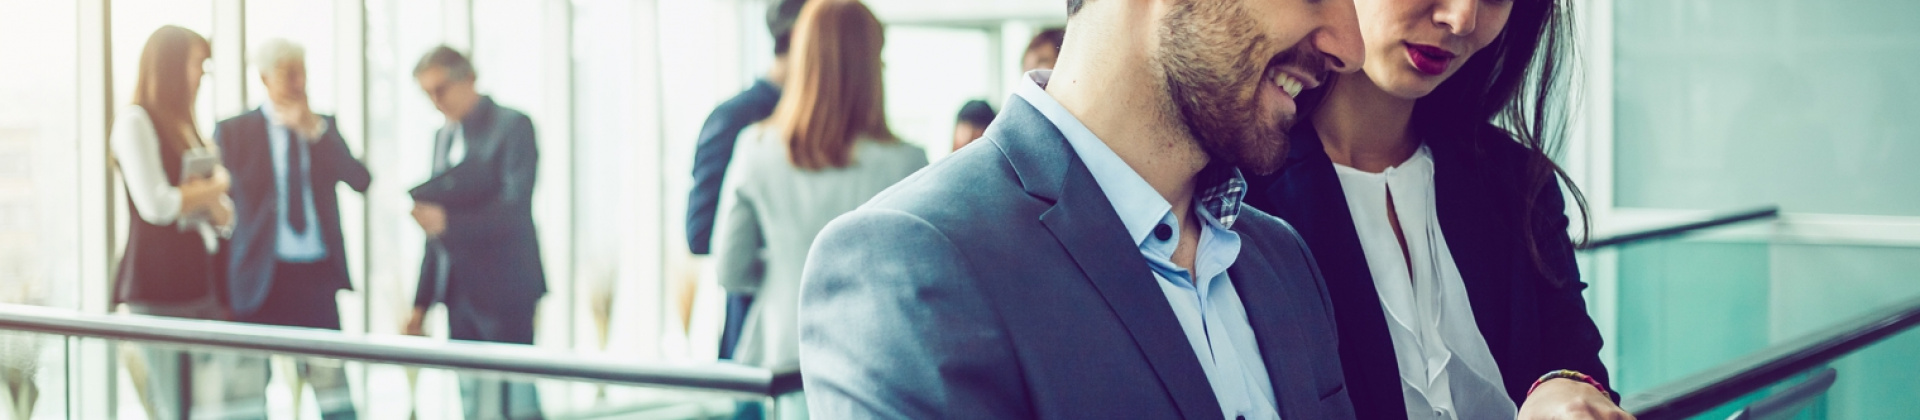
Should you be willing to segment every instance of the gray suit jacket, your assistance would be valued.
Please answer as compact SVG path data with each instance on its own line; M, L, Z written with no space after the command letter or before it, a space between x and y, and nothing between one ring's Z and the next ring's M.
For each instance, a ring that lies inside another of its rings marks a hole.
M1223 415L1209 383L1162 291L1106 197L1059 131L1031 105L1015 97L981 140L892 187L861 208L834 221L820 235L810 255L801 290L801 368L813 417L836 419L1035 418L1089 418L1218 419ZM1247 206L1232 229L1243 235L1242 254L1228 272L1244 302L1284 419L1353 418L1338 356L1333 315L1324 284L1299 236L1281 221Z
M798 362L797 319L802 267L815 237L829 221L862 205L878 193L927 165L925 150L901 141L882 142L861 138L852 145L853 161L848 167L822 170L805 170L792 165L784 139L768 130L756 128L743 132L736 147L722 193L722 211L712 245L717 280L730 293L754 296L734 358L737 362L765 366L787 366Z

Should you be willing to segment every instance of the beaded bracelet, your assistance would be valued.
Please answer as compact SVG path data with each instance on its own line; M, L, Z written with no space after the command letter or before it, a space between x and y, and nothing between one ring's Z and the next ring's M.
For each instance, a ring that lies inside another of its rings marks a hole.
M1530 396L1541 385L1553 379L1570 379L1584 382L1594 387L1601 392L1602 396L1611 399L1611 395L1604 386L1591 376L1574 370L1561 369L1550 372L1540 377L1530 388L1527 393Z

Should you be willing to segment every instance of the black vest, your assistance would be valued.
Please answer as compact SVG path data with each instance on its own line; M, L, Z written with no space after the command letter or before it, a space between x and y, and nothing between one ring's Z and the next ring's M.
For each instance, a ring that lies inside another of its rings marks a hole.
M198 230L183 230L173 225L155 225L147 222L129 197L130 230L127 246L117 271L115 302L150 303L184 303L208 296L216 289L212 287L219 277L215 270L214 257L208 253ZM161 161L169 184L178 186L182 169L182 150L161 144Z

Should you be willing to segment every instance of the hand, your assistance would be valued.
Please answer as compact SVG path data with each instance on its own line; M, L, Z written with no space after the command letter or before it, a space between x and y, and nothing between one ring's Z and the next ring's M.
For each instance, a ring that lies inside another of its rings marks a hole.
M230 179L224 169L216 169L211 176L189 179L178 187L181 194L181 209L183 214L200 212L219 205L221 199L228 191L230 187Z
M1620 408L1598 389L1587 383L1561 378L1542 383L1525 401L1519 411L1518 420L1550 419L1579 420L1633 420L1635 417Z
M425 337L424 326L426 312L426 308L414 308L411 315L402 328L402 333L406 335Z
M295 131L306 141L310 143L317 143L324 133L323 120L312 112L308 104L304 102L284 103L286 104L277 103L273 105L277 115L275 117L285 125Z
M415 205L412 211L413 216L426 234L430 237L438 237L446 231L446 217L444 208L432 203L420 202Z
M226 227L230 226L233 219L233 209L231 200L221 196L221 198L211 205L206 207L209 222L214 226L219 227Z

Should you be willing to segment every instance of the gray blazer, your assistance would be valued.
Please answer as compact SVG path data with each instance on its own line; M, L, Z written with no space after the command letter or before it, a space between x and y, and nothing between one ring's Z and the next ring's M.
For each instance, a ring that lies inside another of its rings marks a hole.
M784 141L755 126L740 134L722 191L721 215L716 228L713 252L718 280L730 293L755 295L755 301L747 314L735 360L741 363L769 366L791 365L798 362L798 295L802 267L814 238L828 222L864 203L878 193L928 164L924 149L900 141L882 142L866 139L855 140L852 163L846 168L815 171L803 170L790 163Z
M982 139L887 190L859 209L834 221L819 235L807 265L801 292L801 369L812 417L833 419L1052 418L1220 419L1222 413L1196 355L1148 266L1096 182L1056 128L1032 106L1015 97ZM1323 282L1299 236L1282 221L1245 206L1233 229L1243 237L1242 255L1228 271L1244 303L1284 419L1336 419L1353 417L1337 351L1333 314Z

